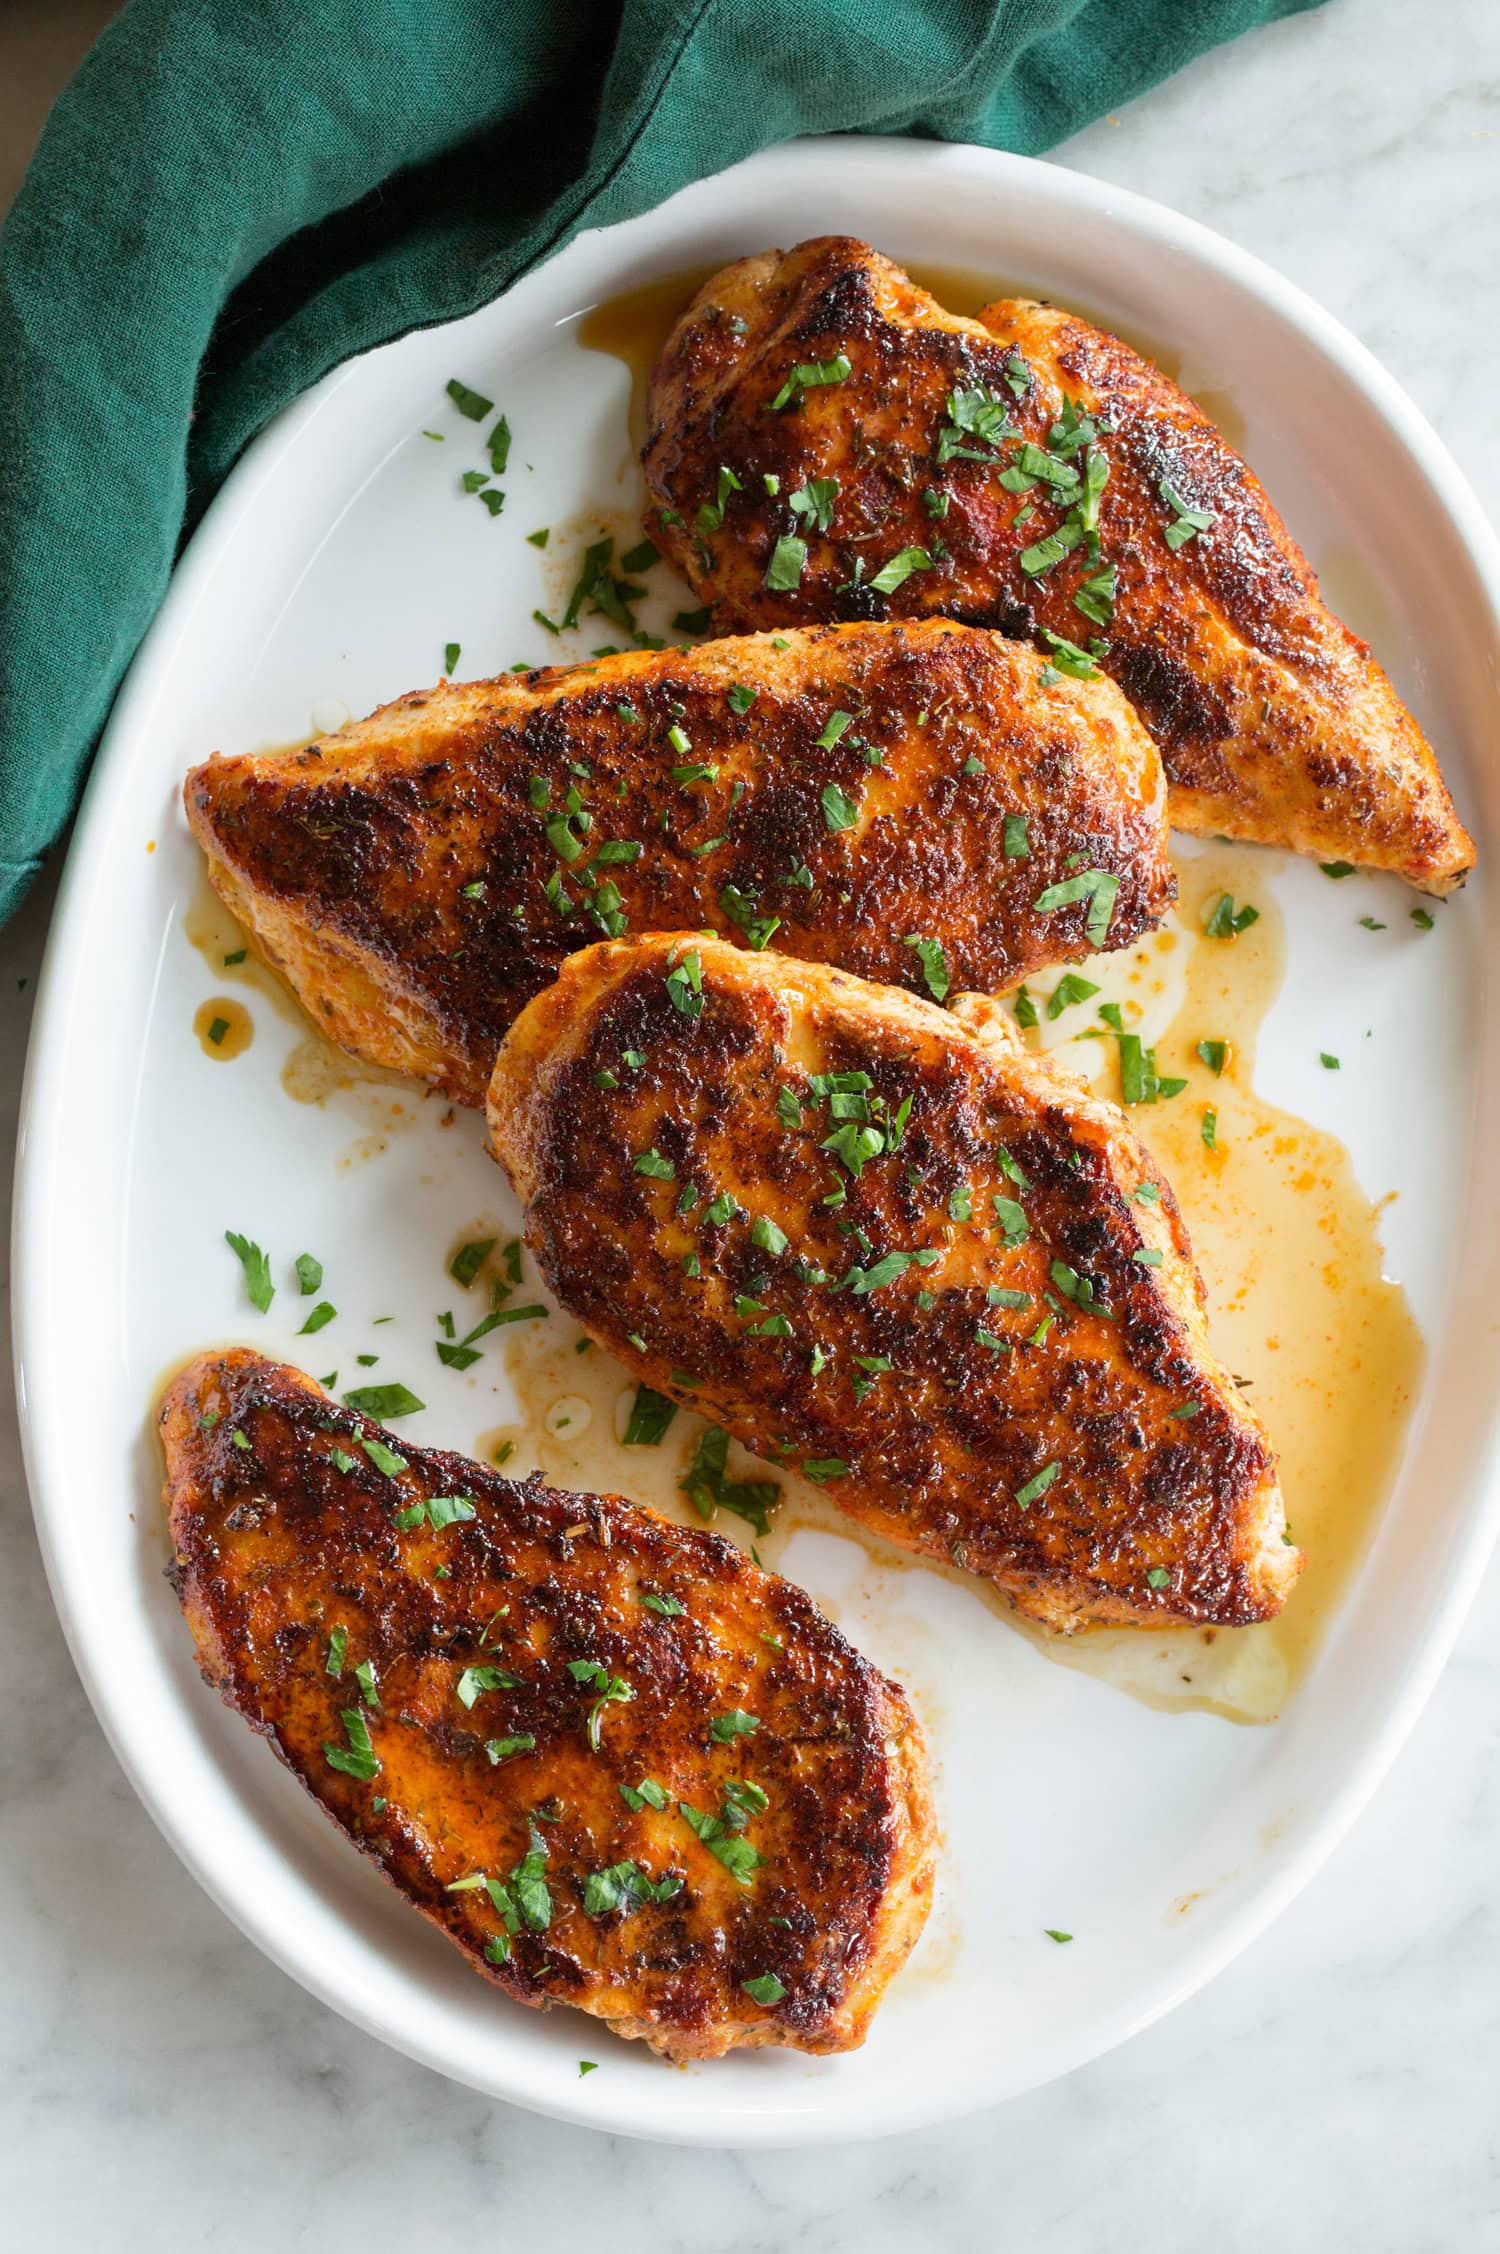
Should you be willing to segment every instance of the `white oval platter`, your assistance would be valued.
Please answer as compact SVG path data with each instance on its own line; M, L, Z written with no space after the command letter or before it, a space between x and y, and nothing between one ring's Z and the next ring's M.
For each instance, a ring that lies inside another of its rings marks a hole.
M1186 1997L1262 1929L1318 1864L1385 1769L1436 1676L1495 1535L1499 1033L1489 966L1491 865L1500 849L1500 768L1491 753L1500 647L1496 545L1447 453L1390 378L1350 336L1283 280L1204 229L1088 178L980 150L852 138L784 147L692 188L637 222L584 237L492 306L343 366L281 416L248 453L198 531L117 703L70 852L29 1057L17 1207L16 1322L28 1469L50 1579L81 1675L131 1781L186 1864L266 1953L351 2020L441 2071L518 2104L616 2132L714 2145L870 2137L961 2113L1067 2072ZM1480 848L1480 876L1417 945L1397 886L1383 889L1393 937L1375 943L1315 870L1268 861L1266 882L1287 917L1291 971L1260 1045L1261 1089L1341 1136L1372 1194L1396 1190L1383 1241L1429 1343L1425 1383L1398 1487L1316 1668L1274 1727L1241 1729L1208 1713L1161 1714L1042 1658L965 1590L921 1571L884 1575L836 1532L798 1532L779 1559L916 1698L934 1751L945 1873L930 1930L857 2055L821 2061L764 2052L676 2073L571 2014L534 2015L493 1994L342 1840L259 1742L203 1688L167 1581L151 1406L164 1373L199 1345L235 1337L323 1372L336 1330L304 1341L287 1265L305 1247L327 1262L341 1357L379 1348L382 1373L426 1376L409 1438L464 1448L511 1413L498 1361L453 1374L430 1351L443 1252L475 1212L509 1210L474 1121L417 1104L404 1128L348 1102L292 1103L280 1075L298 1029L254 991L255 1045L230 1068L205 1056L190 1027L215 978L184 932L200 881L179 805L183 771L208 751L290 741L437 676L450 641L469 675L558 654L530 617L556 590L526 533L599 505L628 510L625 368L577 343L582 310L653 279L835 230L866 236L897 259L980 270L1171 341L1202 386L1234 395L1251 458L1317 565L1350 551L1362 559L1363 625L1434 740ZM499 518L457 491L475 436L443 395L456 374L503 405L516 437ZM268 1317L247 1309L226 1226L271 1248L282 1288ZM1359 1049L1358 1070L1319 1072L1331 1035Z

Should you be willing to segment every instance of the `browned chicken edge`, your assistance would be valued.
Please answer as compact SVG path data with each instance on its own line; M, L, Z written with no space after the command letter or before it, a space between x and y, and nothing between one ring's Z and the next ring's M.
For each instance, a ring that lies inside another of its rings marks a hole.
M572 2003L677 2062L772 2044L832 2053L861 2043L883 1990L918 1938L930 1903L936 1841L920 1730L901 1691L869 1666L796 1586L760 1571L731 1544L608 1497L565 1495L446 1452L418 1449L331 1399L303 1372L236 1349L203 1355L172 1381L160 1405L173 1578L206 1680L265 1738L337 1825L494 1985L528 2005ZM549 1920L502 1925L471 1868L504 1869L540 1840ZM667 1871L676 1888L664 1908L588 1909L575 1864ZM745 1804L723 1802L732 1837L769 1850L738 1877L700 1845L673 1805L717 1806L728 1777ZM606 1654L620 1688L595 1731L583 1685L550 1657L567 1650ZM755 1699L753 1734L718 1745L709 1716ZM377 1770L364 1777L329 1759L362 1728ZM457 1492L473 1506L466 1520L425 1522L422 1506ZM648 1773L672 1780L662 1808L623 1789ZM452 1691L488 1664L516 1688ZM519 1721L531 1734L485 1745L485 1732ZM373 1693L355 1686L356 1663L368 1663Z

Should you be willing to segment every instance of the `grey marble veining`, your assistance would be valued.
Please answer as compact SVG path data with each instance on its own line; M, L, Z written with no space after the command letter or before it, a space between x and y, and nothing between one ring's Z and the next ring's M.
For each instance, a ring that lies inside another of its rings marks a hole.
M1042 2247L1067 2254L1275 2247L1283 2254L1463 2254L1500 2245L1500 1569L1494 1570L1436 1695L1371 1810L1289 1913L1212 1988L1105 2060L998 2112L869 2147L754 2156L634 2146L534 2120L445 2083L360 2035L305 1996L235 1933L168 1852L125 1784L78 1688L35 1555L9 1398L0 1405L0 1498L7 1536L1 1597L0 1926L8 1965L0 2027L0 2162L5 2242L39 2250L379 2248L416 2233L419 2244L735 2254ZM1058 160L1154 196L1215 226L1301 282L1364 337L1447 433L1490 509L1500 504L1500 431L1492 378L1500 342L1500 12L1493 1L1340 0L1221 52L1058 153ZM45 885L0 943L0 1143L13 1140L26 1022L51 896Z

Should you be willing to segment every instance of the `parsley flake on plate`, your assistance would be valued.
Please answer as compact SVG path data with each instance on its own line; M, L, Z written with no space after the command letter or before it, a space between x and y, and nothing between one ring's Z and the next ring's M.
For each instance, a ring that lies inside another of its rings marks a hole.
M247 1292L253 1306L261 1313L268 1310L275 1295L268 1258L260 1246L237 1232L225 1231L225 1241L241 1263Z

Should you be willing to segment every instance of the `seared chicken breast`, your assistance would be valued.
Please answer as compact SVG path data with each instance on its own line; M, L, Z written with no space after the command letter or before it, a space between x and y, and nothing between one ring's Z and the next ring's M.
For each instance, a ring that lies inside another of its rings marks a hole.
M822 1483L841 1509L885 1536L993 1582L1028 1616L1065 1631L1089 1621L1243 1623L1277 1612L1302 1563L1287 1537L1272 1448L1207 1343L1202 1286L1174 1198L1117 1109L1021 1046L995 1004L979 996L956 1011L817 965L681 934L605 944L576 955L514 1025L497 1062L489 1103L490 1140L526 1207L526 1235L548 1284L590 1335L656 1389L706 1415L749 1447Z
M647 523L713 608L721 630L794 626L810 619L951 616L1040 639L1057 665L1087 668L1092 658L1121 686L1161 746L1175 825L1392 871L1434 895L1458 885L1475 857L1426 741L1367 647L1323 606L1314 574L1254 476L1195 402L1128 346L1056 306L1003 299L972 320L951 316L891 262L857 239L829 236L733 263L701 288L668 341L651 382L645 467L654 504Z
M212 759L187 777L186 806L216 887L330 1037L363 1058L431 1081L464 1103L480 1106L498 1045L513 1018L577 947L628 931L706 925L737 943L837 961L900 986L930 982L938 944L950 979L984 989L1003 987L1045 963L1129 942L1161 917L1176 889L1165 850L1165 788L1154 746L1112 684L1055 677L1029 647L937 620L905 626L846 626L735 640L415 693L304 749L278 755ZM1078 891L1078 869L1096 872L1102 889Z
M572 2004L676 2061L773 2043L822 2054L859 2045L881 1994L919 1936L928 1908L935 1850L921 1736L903 1694L856 1653L799 1588L759 1570L729 1543L600 1496L559 1493L450 1454L417 1449L329 1398L303 1373L240 1351L204 1355L171 1384L160 1411L175 1582L206 1679L271 1745L343 1832L510 1998L532 2005Z

